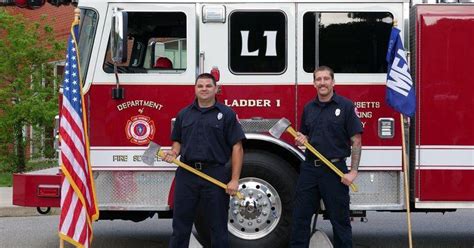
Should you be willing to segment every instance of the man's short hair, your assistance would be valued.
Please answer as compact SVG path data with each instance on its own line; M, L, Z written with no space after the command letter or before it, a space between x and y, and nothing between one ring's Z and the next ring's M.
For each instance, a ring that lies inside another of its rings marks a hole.
M317 72L324 71L328 71L330 74L332 80L334 80L334 73L333 69L327 66L323 65L324 66L320 66L315 69L313 73L313 80L315 79L316 75Z
M216 81L213 75L209 73L203 73L197 76L199 77L196 78L195 85L196 85L198 80L201 79L211 79L214 86L216 86Z

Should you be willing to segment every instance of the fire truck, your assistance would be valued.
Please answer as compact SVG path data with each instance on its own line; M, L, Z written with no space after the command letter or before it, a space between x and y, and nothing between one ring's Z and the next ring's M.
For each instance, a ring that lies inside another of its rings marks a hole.
M283 116L298 130L303 106L317 95L313 85L313 70L320 65L328 65L335 70L336 92L354 101L364 128L362 157L356 182L360 191L351 193L351 209L353 216L364 217L367 211L401 212L406 210L402 156L402 131L406 131L406 143L408 160L409 204L414 212L443 212L474 207L474 116L472 64L474 60L474 5L466 2L444 2L396 0L312 1L194 1L111 0L103 1L81 0L77 6L81 9L79 48L90 142L90 157L101 219L119 219L142 221L157 214L158 218L171 218L173 208L173 179L177 166L163 162L157 157L154 166L145 165L140 159L151 139L166 149L171 148L170 134L177 112L194 99L194 80L199 73L210 72L219 78L220 92L217 99L235 110L246 133L244 163L239 187L245 199L230 201L228 226L232 245L236 247L284 247L288 242L296 180L304 153L289 135L277 139L268 134L268 130ZM385 60L391 28L396 21L409 56L417 103L415 118L403 118L385 103L387 64ZM14 205L36 207L59 207L61 173L48 174L14 174ZM195 224L198 234L204 243L208 231L201 214L197 214Z

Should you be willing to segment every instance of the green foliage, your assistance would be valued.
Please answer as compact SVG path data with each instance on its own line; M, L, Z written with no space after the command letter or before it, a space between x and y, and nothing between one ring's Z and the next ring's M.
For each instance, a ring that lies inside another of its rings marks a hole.
M8 172L0 172L0 187L11 187L12 185L12 173Z
M18 172L26 170L26 144L33 141L26 138L25 128L30 126L51 131L54 117L58 113L56 80L53 75L53 65L49 62L61 59L64 52L64 44L55 40L54 32L44 16L39 22L32 22L19 15L12 15L4 9L0 9L0 132L0 159L4 165L3 170L7 169Z
M27 162L26 166L26 170L28 171L32 171L50 168L57 167L58 167L58 161L54 159L49 159L51 160L33 161ZM13 173L9 171L4 171L0 169L0 187L11 187L12 183ZM1 169L1 164L0 167Z

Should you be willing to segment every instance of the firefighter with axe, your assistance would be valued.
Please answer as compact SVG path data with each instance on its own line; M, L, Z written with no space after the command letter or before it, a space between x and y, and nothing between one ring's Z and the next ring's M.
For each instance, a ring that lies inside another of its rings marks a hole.
M317 97L306 105L303 111L300 132L296 132L288 125L286 130L293 133L297 144L306 146L305 160L302 164L296 190L290 247L309 247L311 216L320 209L320 200L322 199L332 225L334 239L333 243L335 247L352 247L352 233L350 220L349 197L349 186L356 190L353 182L357 176L358 169L361 153L361 135L363 131L362 124L358 117L353 102L335 93L333 89L334 85L334 73L332 69L326 66L322 66L313 71L314 86L317 90ZM345 159L351 155L351 170L349 173Z
M227 223L228 217L229 195L235 195L238 191L239 181L243 160L242 140L246 138L234 111L225 105L216 101L217 86L214 78L211 74L205 73L197 77L195 85L195 94L196 98L194 102L180 111L177 116L171 137L173 142L171 150L163 154L163 160L174 163L179 154L181 162L220 182L227 182L227 184L220 187L213 183L209 179L205 180L181 166L176 170L174 197L173 222L173 233L169 244L169 248L188 248L193 223L199 200L205 204L205 217L210 226L211 242L212 247L220 247L225 248L229 247ZM224 165L231 159L232 168L230 172ZM221 187L225 187L224 191Z

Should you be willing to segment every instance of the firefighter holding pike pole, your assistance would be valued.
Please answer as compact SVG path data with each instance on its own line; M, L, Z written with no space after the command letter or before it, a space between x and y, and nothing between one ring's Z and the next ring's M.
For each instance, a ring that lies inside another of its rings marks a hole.
M169 248L188 248L193 222L199 201L204 201L205 217L210 224L211 242L212 247L225 248L229 247L227 223L228 218L229 196L237 194L239 181L243 160L242 140L246 138L234 111L230 108L216 101L215 95L218 89L214 78L211 74L205 73L197 77L195 85L195 94L196 98L194 102L180 111L176 119L171 137L173 142L171 150L163 154L163 161L172 162L181 154L181 162L221 182L228 182L224 190L220 187L180 167L176 170L174 197L173 224L173 233L169 244ZM231 173L224 165L231 159L232 167Z
M352 233L350 220L349 197L349 186L356 188L353 182L357 176L358 169L361 153L361 136L363 129L361 122L358 117L353 102L335 93L333 89L334 85L334 73L332 69L326 66L321 66L314 71L314 86L317 90L317 97L306 105L303 111L300 132L295 134L297 145L313 146L319 152L313 152L306 148L306 158L300 168L300 173L296 191L290 247L309 247L311 216L320 209L320 200L323 200L333 228L334 239L333 243L335 247L352 247ZM351 170L349 173L345 159L351 155ZM320 152L321 155L315 156L315 154Z

